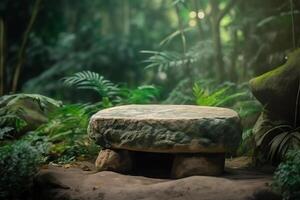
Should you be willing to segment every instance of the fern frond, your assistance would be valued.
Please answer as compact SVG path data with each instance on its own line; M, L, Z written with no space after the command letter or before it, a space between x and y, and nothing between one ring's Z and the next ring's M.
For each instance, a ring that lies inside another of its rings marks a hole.
M94 72L88 71L82 71L84 72L79 72L69 77L66 77L62 80L64 80L64 84L70 87L75 87L79 89L83 89L92 90L96 91L101 97L105 97L112 98L118 95L119 94L119 90L118 86L108 80L104 79L104 77L99 75L99 74Z
M148 63L148 65L144 68L148 69L151 68L156 67L160 70L158 71L165 71L173 67L178 67L186 65L188 63L192 63L194 60L190 57L183 56L183 55L176 52L162 51L163 52L155 51L147 51L143 50L145 51L141 51L141 53L148 54L150 54L150 57L148 59L144 60L144 63Z

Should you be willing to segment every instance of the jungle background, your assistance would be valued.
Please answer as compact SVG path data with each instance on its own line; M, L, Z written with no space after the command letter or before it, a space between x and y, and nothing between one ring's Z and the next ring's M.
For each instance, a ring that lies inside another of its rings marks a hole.
M256 120L263 107L252 95L247 83L250 79L273 69L285 63L287 54L300 44L300 1L274 0L253 0L249 1L235 0L93 0L86 1L74 0L49 1L41 0L26 0L20 1L0 0L0 94L2 96L1 121L1 167L14 166L5 172L1 170L0 180L7 186L0 195L18 198L10 192L17 189L21 193L28 190L21 187L24 177L32 177L36 170L36 166L44 162L67 163L97 154L99 148L89 141L86 133L89 117L98 110L116 105L136 103L190 104L228 107L237 111L241 116L244 127L243 140L240 148L233 155L253 155L255 148L251 131ZM35 106L39 108L38 114L45 117L45 121L27 120L25 113ZM27 110L20 99L29 98L36 100ZM15 184L9 184L12 180L4 179L11 172ZM18 106L14 108L7 106L12 99ZM26 158L18 156L21 151L29 152ZM21 172L16 170L21 164L26 169ZM16 173L25 173L21 177Z

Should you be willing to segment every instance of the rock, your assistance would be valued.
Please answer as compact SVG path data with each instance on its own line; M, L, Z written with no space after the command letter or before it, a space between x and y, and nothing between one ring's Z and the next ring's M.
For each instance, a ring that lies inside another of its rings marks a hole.
M176 154L173 164L171 175L172 178L181 178L196 175L215 176L219 176L223 173L224 169L225 158L224 154L215 154L201 155L193 154L191 155L187 154L179 155L181 154L177 155Z
M262 174L256 171L250 171L233 169L231 173L228 173L222 177L194 176L177 180L148 178L139 176L124 175L113 172L87 172L80 169L74 168L65 169L57 167L49 167L48 169L44 169L37 175L34 189L35 199L38 200L42 199L47 200L87 200L91 199L108 200L136 200L140 199L147 200L156 200L160 199L167 200L196 200L200 199L205 200L245 200L282 199L270 191L269 185L272 181L272 175ZM55 179L55 184L52 183Z
M62 104L62 103L53 99L41 95L31 94L17 94L13 95L6 95L1 97L0 100L0 109L4 108L11 112L19 110L21 110L18 114L19 117L24 120L27 124L23 131L30 131L35 129L48 120L48 114L53 111L57 108L63 105Z
M238 147L241 137L241 129L239 115L234 111L229 109L213 107L206 107L186 105L126 105L103 110L93 115L90 121L89 130L90 137L96 140L96 143L105 148L116 149L125 149L135 151L139 151L165 153L221 153L233 150Z
M270 114L272 117L277 118L281 120L285 120L289 122L293 122L295 114L295 109L297 94L299 88L300 74L300 49L298 49L293 52L289 54L287 62L283 65L275 69L255 78L250 81L250 86L253 94L260 102Z
M224 153L233 150L238 146L241 135L241 129L238 114L233 110L222 108L211 107L168 105L127 105L103 110L94 115L91 119L89 127L90 136L100 145L105 148L114 149L122 149L132 151L124 157L134 161L139 160L135 156L134 152L149 152L155 154L153 158L157 157L157 153L165 153L175 155L175 159L170 162L172 168L171 173L174 178L180 178L193 175L219 175L223 172L224 166ZM118 171L123 167L118 159L125 156L115 151L106 150L106 152L100 152L96 163L98 170L107 170ZM125 161L124 168L128 170L130 169ZM133 167L138 171L143 170Z
M95 164L97 171L106 171L106 170L118 172L126 172L131 170L132 168L132 161L128 151L126 150L120 150L116 151L108 149L104 149L106 150L101 150L96 160Z

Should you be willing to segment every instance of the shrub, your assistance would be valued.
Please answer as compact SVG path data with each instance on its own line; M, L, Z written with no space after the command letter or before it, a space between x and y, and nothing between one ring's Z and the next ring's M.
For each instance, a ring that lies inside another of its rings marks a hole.
M43 156L42 156L45 151L45 146L40 145L43 143L37 143L33 144L32 141L26 140L23 139L0 147L0 199L24 199L23 195L29 191L33 181L34 176L38 169L39 164L41 164L43 160Z
M274 181L272 185L274 190L282 194L283 198L288 200L293 199L300 199L300 150L296 150L292 151L288 151L285 161L280 164L277 169L274 175Z

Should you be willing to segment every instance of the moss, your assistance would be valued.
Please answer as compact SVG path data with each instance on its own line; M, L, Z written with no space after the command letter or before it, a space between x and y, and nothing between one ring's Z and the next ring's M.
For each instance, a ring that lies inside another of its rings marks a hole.
M252 88L256 88L261 86L265 84L263 83L271 78L278 76L282 74L288 69L291 67L300 63L300 49L298 49L292 52L288 55L288 59L286 63L280 66L275 69L265 73L261 75L250 80L250 85Z

